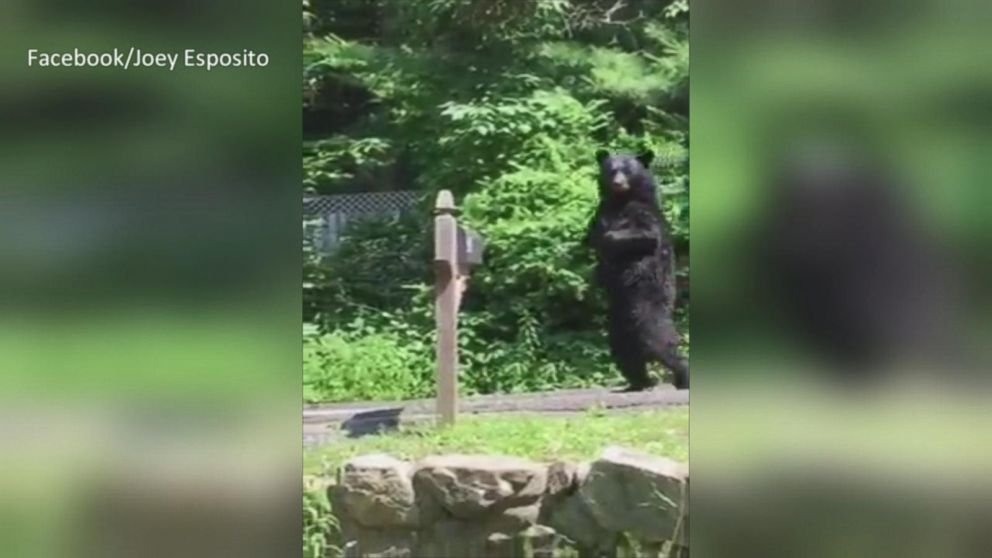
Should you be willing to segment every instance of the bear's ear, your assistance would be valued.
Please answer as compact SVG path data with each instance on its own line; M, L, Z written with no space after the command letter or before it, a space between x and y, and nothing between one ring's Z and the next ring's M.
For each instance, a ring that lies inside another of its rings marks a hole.
M654 158L654 152L648 149L637 155L637 159L646 169L649 168Z
M609 153L606 149L601 149L596 151L595 155L597 163L601 164L609 157Z

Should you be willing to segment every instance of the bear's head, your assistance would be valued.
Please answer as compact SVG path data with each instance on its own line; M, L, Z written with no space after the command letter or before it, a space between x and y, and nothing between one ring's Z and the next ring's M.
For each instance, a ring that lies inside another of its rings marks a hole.
M600 168L599 179L599 190L601 198L619 201L636 200L654 203L655 199L655 184L649 169L654 154L650 151L646 151L638 155L622 154L611 154L605 150L598 150L595 155Z

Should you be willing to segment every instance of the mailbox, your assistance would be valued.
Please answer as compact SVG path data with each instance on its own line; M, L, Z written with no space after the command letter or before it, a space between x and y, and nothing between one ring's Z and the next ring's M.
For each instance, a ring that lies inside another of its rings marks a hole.
M483 260L483 255L485 244L484 240L477 232L458 226L457 233L458 262L465 266L472 266L481 264Z

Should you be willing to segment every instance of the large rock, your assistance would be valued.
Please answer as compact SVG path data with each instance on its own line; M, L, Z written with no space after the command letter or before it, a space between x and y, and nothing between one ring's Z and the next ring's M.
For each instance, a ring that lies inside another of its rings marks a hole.
M435 523L429 531L424 532L415 556L427 558L457 558L485 556L487 547L491 547L493 543L489 541L486 531L478 523L449 519L445 519Z
M414 552L417 546L418 540L417 533L412 531L398 530L383 530L363 528L359 528L356 538L347 542L344 546L343 553L344 558L416 558Z
M485 558L507 558L514 557L516 553L515 536L497 532L490 535L486 540L484 554Z
M644 541L685 540L688 511L688 467L684 463L612 446L605 449L600 458L592 463L588 475L580 487L578 493L596 522L608 531L627 531L635 538Z
M553 530L536 524L537 505L520 508L511 508L500 513L468 520L447 519L439 521L429 531L424 532L415 556L426 558L465 558L469 557L502 558L535 558L531 555L523 553L524 541L530 541L531 547L535 549L547 548L557 541Z
M537 502L545 491L547 476L547 466L520 458L494 456L444 455L427 458L420 462L413 478L418 497L431 498L455 518L468 519L490 512L531 505Z
M540 508L538 504L533 505L506 509L499 512L485 516L480 522L484 530L490 533L497 532L511 534L521 531L538 523Z
M554 500L561 499L570 495L578 488L578 475L579 467L573 463L562 461L557 461L550 464L548 468L546 487L546 496Z
M518 547L517 556L531 558L554 558L560 538L554 529L547 526L539 525L533 525L517 535Z
M549 505L542 523L550 526L588 555L608 554L610 550L616 547L619 536L618 532L607 529L600 525L578 493Z
M412 482L413 465L386 455L376 454L357 457L350 460L338 471L338 481L334 500L344 506L343 513L363 527L377 528L416 527L419 519Z

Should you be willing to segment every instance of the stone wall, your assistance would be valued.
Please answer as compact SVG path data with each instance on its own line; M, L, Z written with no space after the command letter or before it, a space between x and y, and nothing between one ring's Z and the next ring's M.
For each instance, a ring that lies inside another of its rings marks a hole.
M345 557L379 558L394 557L427 558L594 556L614 556L622 540L632 541L637 556L687 556L688 490L688 469L685 464L613 446L606 448L598 459L584 463L540 463L511 457L450 455L429 457L414 463L379 454L353 458L338 470L337 482L329 488L329 496L345 542Z

